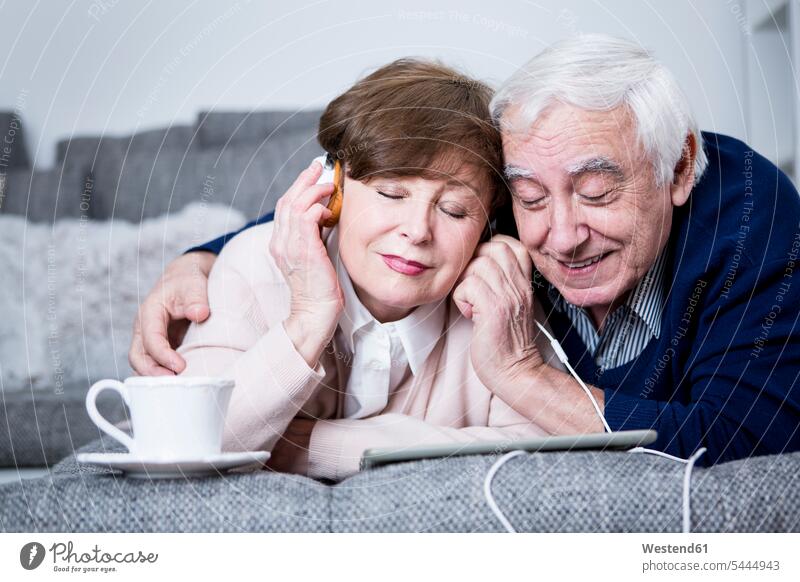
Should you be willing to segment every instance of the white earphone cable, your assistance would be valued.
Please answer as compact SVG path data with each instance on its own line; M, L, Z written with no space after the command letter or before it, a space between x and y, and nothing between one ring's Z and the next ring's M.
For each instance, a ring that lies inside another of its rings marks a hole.
M596 400L586 385L572 367L568 360L567 356L559 342L553 337L541 323L534 321L540 330L548 339L559 360L564 364L572 376L580 385L591 401L599 418L600 418L607 432L612 432L603 415Z
M697 460L708 450L704 447L699 448L689 459L684 459L659 451L642 447L635 447L627 452L632 453L642 453L655 455L686 464L683 480L682 511L682 533L689 533L691 529L691 509L690 505L691 479L692 470ZM498 506L491 490L492 481L499 470L508 460L526 453L522 450L515 450L505 454L492 464L484 480L484 495L491 510L509 534L517 532ZM598 416L601 420L607 433L612 432L603 415L596 400L588 388L569 363L567 356L560 344L537 320L535 323L548 339L557 356L590 399Z
M492 480L497 472L502 466L507 461L514 457L525 454L525 451L520 450L516 450L505 454L494 463L487 474L484 481L484 492L488 505L497 518L509 533L516 533L516 531L499 508L493 495L491 489Z

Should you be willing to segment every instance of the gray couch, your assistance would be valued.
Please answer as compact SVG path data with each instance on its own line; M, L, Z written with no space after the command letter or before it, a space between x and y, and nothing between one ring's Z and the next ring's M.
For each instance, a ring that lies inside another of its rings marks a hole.
M336 484L262 471L188 480L151 481L126 479L111 471L76 465L75 451L122 451L121 446L98 432L85 413L84 396L93 376L57 391L3 386L0 421L0 467L49 467L48 476L0 486L0 531L502 531L483 498L483 479L495 457L475 456L394 465L362 473ZM309 159L320 152L313 138L318 112L201 113L195 124L148 131L125 137L75 137L59 144L56 168L34 171L20 146L25 140L19 131L14 153L0 169L0 214L23 215L35 223L70 218L141 220L174 212L197 200L233 206L251 218L268 211ZM680 532L683 465L656 457L616 452L534 453L510 460L496 476L494 490L499 505L517 530L559 532L631 531ZM732 462L694 471L692 483L692 527L694 531L800 531L800 452ZM102 412L115 421L124 419L125 410L116 398L100 401ZM20 121L0 114L0 130Z
M123 478L113 471L82 466L72 456L55 465L50 476L0 488L0 526L4 531L139 532L303 531L308 532L493 532L503 530L483 498L483 479L495 458L488 455L404 463L363 472L336 484L321 483L301 476L260 471L197 479L153 481ZM498 504L518 532L680 532L683 465L658 457L620 452L535 453L509 460L498 472L492 488ZM767 532L800 530L800 452L725 463L708 469L695 469L692 482L692 532ZM105 437L83 447L83 451L123 451L122 446Z

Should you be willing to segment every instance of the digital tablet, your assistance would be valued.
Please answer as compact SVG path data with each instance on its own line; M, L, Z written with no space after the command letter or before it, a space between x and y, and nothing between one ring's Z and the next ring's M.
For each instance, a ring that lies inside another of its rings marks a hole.
M627 449L650 444L656 440L657 434L655 430L631 430L606 433L599 433L536 437L514 441L480 441L469 443L452 443L400 448L377 448L367 449L363 454L360 464L362 470L392 463L455 456L486 454L502 454L513 450L536 451L611 450Z

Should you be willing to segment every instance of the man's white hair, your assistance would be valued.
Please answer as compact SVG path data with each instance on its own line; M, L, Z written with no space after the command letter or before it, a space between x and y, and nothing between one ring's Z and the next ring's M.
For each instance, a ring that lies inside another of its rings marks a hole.
M660 186L672 181L675 168L682 156L688 133L692 133L696 138L695 181L699 179L708 164L702 138L685 96L671 73L647 51L636 43L607 35L588 34L555 43L528 62L500 87L490 104L492 116L501 127L513 121L502 119L507 109L513 105L515 112L514 121L531 125L550 105L559 102L587 110L604 111L624 105L633 116L639 141L652 161L656 182Z

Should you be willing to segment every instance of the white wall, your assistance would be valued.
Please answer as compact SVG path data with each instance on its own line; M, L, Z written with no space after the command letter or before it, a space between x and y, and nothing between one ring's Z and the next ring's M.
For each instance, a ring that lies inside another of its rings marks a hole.
M369 69L404 55L436 56L496 84L550 42L578 32L605 32L627 36L654 50L675 72L692 102L703 128L747 138L743 99L745 74L743 33L738 2L606 0L587 2L558 0L488 2L484 0L408 1L397 3L289 0L217 2L211 0L143 2L116 0L77 0L69 4L8 0L0 6L0 109L19 108L25 123L31 157L40 168L52 164L55 141L73 135L100 133L119 134L154 126L192 121L199 108L243 109L320 107Z

